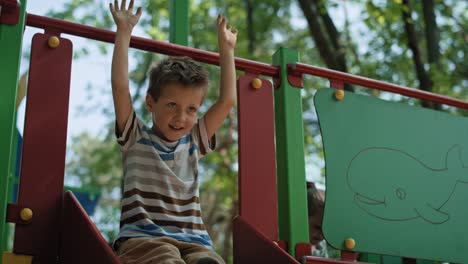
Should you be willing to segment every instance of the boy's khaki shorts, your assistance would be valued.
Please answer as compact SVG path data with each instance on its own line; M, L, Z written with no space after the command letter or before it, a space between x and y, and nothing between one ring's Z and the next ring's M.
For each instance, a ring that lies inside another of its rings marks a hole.
M136 238L131 238L121 243L117 251L118 256L123 264L147 264L151 263L172 264L197 264L200 259L206 258L210 258L221 264L225 263L221 257L215 252L207 248L200 244L183 242L167 237L159 237L155 238L147 237L140 237Z

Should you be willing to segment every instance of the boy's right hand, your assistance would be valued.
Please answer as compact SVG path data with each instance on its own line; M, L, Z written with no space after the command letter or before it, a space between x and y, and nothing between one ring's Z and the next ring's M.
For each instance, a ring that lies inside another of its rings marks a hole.
M131 0L127 10L126 7L126 0L123 0L119 9L119 5L118 0L114 0L114 6L111 2L109 5L110 10L114 20L117 26L117 31L123 30L121 31L131 32L136 24L137 24L142 13L142 8L140 7L138 8L136 13L134 15L133 12L134 0Z

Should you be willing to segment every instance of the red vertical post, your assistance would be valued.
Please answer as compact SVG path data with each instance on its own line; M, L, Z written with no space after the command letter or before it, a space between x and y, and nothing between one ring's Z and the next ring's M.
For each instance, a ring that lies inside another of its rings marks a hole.
M61 220L67 129L72 53L72 42L53 34L47 33L45 34L37 34L33 37L31 55L24 134L23 154L17 207L32 209L32 220L16 224L14 247L14 253L33 256L34 263L57 263L59 240L59 231L61 227Z
M239 78L238 83L238 109L239 131L239 199L240 215L250 224L270 240L278 240L277 206L276 171L275 152L273 94L272 84L267 80L261 80L254 74L247 73Z

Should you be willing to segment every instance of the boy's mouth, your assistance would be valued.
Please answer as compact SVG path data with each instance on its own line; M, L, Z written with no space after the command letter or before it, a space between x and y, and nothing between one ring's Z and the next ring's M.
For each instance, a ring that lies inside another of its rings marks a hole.
M183 129L183 127L176 126L169 124L169 127L173 130L179 131Z

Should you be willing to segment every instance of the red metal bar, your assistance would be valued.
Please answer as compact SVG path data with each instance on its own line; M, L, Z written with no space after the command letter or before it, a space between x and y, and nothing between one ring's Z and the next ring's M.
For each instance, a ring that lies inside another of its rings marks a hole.
M26 20L26 24L32 27L57 30L64 33L110 43L114 43L115 36L115 32L88 26L65 21L36 15L31 14L27 14ZM186 55L191 57L195 60L205 63L215 65L219 65L219 54L212 52L191 48L175 44L137 37L132 37L130 46L137 49L175 56ZM267 76L278 76L280 67L240 58L235 59L236 68L244 71L256 73Z
M288 65L291 71L297 74L307 74L330 79L330 80L341 81L345 83L353 84L376 89L395 93L414 98L453 106L461 108L468 109L468 102L450 97L402 86L358 76L337 71L322 68L300 63L297 63Z
M300 76L301 73L312 75L362 86L395 93L423 100L441 103L461 108L468 109L468 102L453 98L419 90L357 76L341 72L299 63L289 65L291 72ZM26 21L27 26L46 29L54 29L64 33L96 40L110 43L114 43L115 33L111 31L51 18L31 14L27 14ZM219 54L169 43L147 39L139 37L133 37L129 46L139 49L169 55L187 55L198 61L214 65L219 65ZM235 59L237 69L272 77L278 79L280 67L241 58Z

